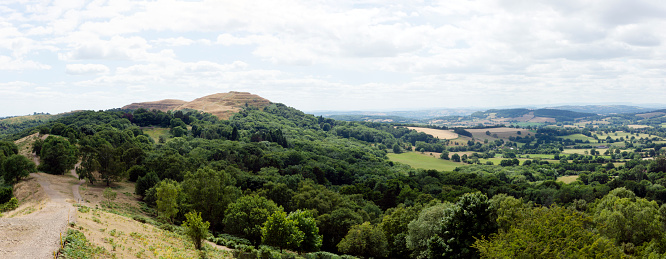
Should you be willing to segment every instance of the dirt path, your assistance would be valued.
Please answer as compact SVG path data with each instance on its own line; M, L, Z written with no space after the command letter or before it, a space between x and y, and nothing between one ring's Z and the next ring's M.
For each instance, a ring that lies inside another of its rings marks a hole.
M70 184L73 192L75 187L78 194L78 184L72 184L72 178L69 176L57 176L40 173L34 173L30 176L35 178L48 198L41 209L29 214L20 216L13 218L0 218L0 258L53 258L53 253L59 249L60 239L60 234L64 235L68 224L76 220L76 210L72 204L74 196L66 191L62 191L70 189Z

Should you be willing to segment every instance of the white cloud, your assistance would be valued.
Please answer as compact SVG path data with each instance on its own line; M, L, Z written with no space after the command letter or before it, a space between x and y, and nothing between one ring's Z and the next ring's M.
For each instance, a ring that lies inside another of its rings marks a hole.
M148 97L180 98L169 93L195 97L213 92L235 90L255 92L304 109L353 109L377 107L399 109L416 105L453 106L519 104L528 101L558 102L589 95L590 100L625 101L661 100L665 98L666 37L666 4L658 0L590 0L532 1L492 0L390 1L310 1L288 0L254 1L213 0L193 1L134 1L130 0L54 1L17 0L2 2L0 8L0 83L26 81L50 91L90 104L83 98L103 98L105 103L123 105L130 95L106 89L122 89ZM14 96L31 95L28 88L17 88ZM630 91L639 87L652 91Z
M69 64L67 65L66 66L66 71L68 74L75 75L82 75L103 74L107 73L111 70L105 65L101 64Z

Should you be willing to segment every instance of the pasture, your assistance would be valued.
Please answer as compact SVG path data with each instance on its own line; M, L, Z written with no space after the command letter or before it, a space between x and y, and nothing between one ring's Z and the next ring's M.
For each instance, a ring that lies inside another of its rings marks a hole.
M517 128L502 127L500 128L494 128L472 129L465 129L471 133L475 139L487 139L490 141L497 139L507 139L510 137L515 137L519 136L523 137L533 134L529 130ZM486 132L490 132L490 135L487 135ZM520 134L517 133L520 132Z
M580 176L576 175L571 175L569 176L561 176L557 178L557 181L564 182L562 183L569 184L575 182L578 178Z
M146 128L142 128L143 133L144 133L151 137L156 143L159 141L159 137L161 136L165 136L165 137L169 136L169 129L167 128L152 127L148 127Z
M415 152L406 152L399 154L391 153L387 154L391 161L397 162L409 165L414 168L427 169L432 169L440 171L451 171L460 166L466 165L462 163L453 162L449 160L445 160L433 157L428 154L429 153L422 154Z

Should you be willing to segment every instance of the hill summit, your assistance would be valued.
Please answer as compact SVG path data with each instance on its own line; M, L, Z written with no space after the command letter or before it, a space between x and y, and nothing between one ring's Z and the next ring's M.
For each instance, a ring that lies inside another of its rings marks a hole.
M262 97L246 92L239 92L231 91L228 93L218 93L202 97L189 102L180 100L171 99L167 99L159 101L134 103L121 107L124 109L137 109L142 108L151 110L154 109L162 111L192 109L210 113L221 119L228 119L235 113L248 106L263 108L269 105L270 101Z

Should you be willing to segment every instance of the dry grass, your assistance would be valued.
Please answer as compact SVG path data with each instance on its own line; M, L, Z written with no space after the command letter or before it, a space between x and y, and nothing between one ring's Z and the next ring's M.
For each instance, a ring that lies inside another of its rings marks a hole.
M570 176L562 176L557 178L557 181L560 181L566 184L569 184L575 182L578 178L580 176L576 175L572 175Z
M436 129L417 127L406 127L409 129L415 130L418 132L422 132L433 136L443 140L450 139L454 139L458 138L458 134L454 133L452 130L446 130Z
M72 228L81 231L92 244L96 246L102 247L111 254L110 258L196 258L200 257L199 251L197 251L191 241L184 236L176 233L160 229L152 225L142 223L126 217L104 211L103 210L82 208L78 214L77 224ZM214 248L206 243L204 247L206 258L233 258L231 252Z
M19 203L19 207L17 209L4 213L3 217L9 218L13 217L17 217L23 215L27 215L39 210L44 207L45 203L47 202L48 198L39 184L35 178L31 176L21 181L14 186L14 196L18 199Z

